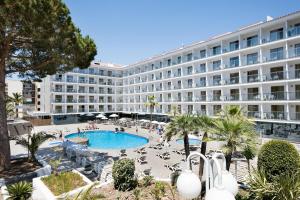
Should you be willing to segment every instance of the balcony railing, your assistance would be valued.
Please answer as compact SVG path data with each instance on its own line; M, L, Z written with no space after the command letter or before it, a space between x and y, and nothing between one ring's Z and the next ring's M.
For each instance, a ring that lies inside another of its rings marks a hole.
M278 91L279 92L264 93L263 96L263 100L286 100L287 98L286 92Z
M296 26L296 27L289 28L288 31L288 37L292 37L300 35L300 26Z
M269 119L282 120L286 120L287 118L287 113L285 112L278 111L274 111L272 112L264 112L262 116L263 119Z
M247 115L249 118L253 118L260 119L261 117L261 113L257 111L249 111L248 110Z

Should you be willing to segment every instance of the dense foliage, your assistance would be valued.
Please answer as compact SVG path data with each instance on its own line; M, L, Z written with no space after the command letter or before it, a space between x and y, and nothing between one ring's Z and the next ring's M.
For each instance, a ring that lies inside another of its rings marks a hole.
M25 200L30 199L33 190L32 185L33 184L23 181L10 185L7 186L7 190L9 194L9 200Z
M113 166L112 174L114 182L114 185L115 189L122 191L125 191L134 189L137 185L137 183L138 183L134 173L135 173L135 165L134 160L124 158L115 162Z
M260 170L264 170L267 179L270 180L275 176L286 174L284 175L290 175L295 173L300 170L300 158L299 154L296 149L293 145L286 141L273 140L266 143L262 146L258 155L258 169Z
M271 180L268 180L265 172L263 171L256 170L251 174L250 178L249 183L248 183L250 187L248 200L299 200L300 198L300 173L296 171L296 173L291 175L287 174L281 174L275 177Z
M80 31L73 23L70 15L70 11L62 0L0 0L0 128L0 170L9 168L10 164L10 150L7 126L5 85L5 77L15 74L24 79L39 79L49 75L69 71L75 67L85 68L89 66L94 57L97 53L95 43L90 37L82 35Z

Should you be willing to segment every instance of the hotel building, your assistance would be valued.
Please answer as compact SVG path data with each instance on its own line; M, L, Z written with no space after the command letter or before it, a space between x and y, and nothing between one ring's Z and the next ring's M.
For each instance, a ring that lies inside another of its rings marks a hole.
M150 113L150 108L145 106L147 96L154 95L159 105L153 111L158 117L170 112L172 106L176 105L179 112L183 113L200 114L212 116L216 115L223 106L230 105L240 105L246 111L248 116L255 119L258 128L264 135L273 135L294 140L300 140L300 11L274 19L270 17L265 21L250 25L233 32L227 33L196 43L173 50L127 66L117 66L112 64L94 63L87 69L83 70L75 69L71 72L61 75L50 76L45 78L41 86L41 109L52 114L54 118L67 117L71 119L79 114L89 112L105 112Z

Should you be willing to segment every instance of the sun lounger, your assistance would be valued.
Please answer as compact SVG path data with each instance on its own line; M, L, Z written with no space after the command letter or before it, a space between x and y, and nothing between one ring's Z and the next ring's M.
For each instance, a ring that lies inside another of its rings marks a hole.
M182 170L181 165L180 167L180 163L176 163L172 165L165 165L165 167L166 167L173 172Z
M157 154L157 156L165 160L168 159L170 159L170 154L167 152L161 154Z
M147 152L145 149L145 147L138 149L135 151L140 154L146 154Z
M151 168L143 170L142 174L145 176L151 176Z
M143 156L137 159L138 163L143 164L147 163L146 156Z
M126 149L121 149L120 151L120 155L121 157L126 156L127 156L126 151Z

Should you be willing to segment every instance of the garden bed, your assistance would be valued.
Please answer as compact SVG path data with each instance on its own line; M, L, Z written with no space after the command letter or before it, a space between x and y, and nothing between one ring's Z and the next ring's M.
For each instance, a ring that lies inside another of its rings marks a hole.
M117 199L122 200L134 200L138 199L147 200L159 199L164 200L182 200L179 196L176 190L177 189L173 187L168 183L166 182L154 181L148 185L143 185L142 180L141 180L136 188L130 191L121 191L115 190L113 184L109 184L101 187L99 188L94 188L91 193L91 196L96 197L98 198L96 199L115 200Z
M31 172L33 172L42 167L39 163L35 162L29 162L27 158L22 158L20 159L12 160L10 169L0 171L0 177L6 179L8 179L16 176L25 174Z
M60 194L66 193L77 188L79 188L86 185L86 183L80 175L71 171L67 172L62 172L56 175L54 174L49 175L51 176L47 176L40 179L43 181L43 182L55 196L62 195Z

